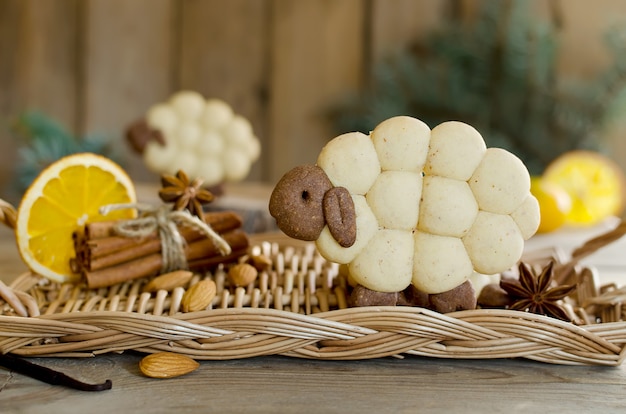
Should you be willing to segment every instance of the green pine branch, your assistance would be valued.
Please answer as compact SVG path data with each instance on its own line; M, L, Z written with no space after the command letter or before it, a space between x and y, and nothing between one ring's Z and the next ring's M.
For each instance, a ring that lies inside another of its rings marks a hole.
M18 160L15 170L15 182L16 190L21 194L44 168L52 163L67 155L83 152L90 152L100 154L112 158L116 158L112 147L105 137L96 135L89 135L82 137L75 137L58 122L41 112L35 111L27 111L18 116L12 126L12 132L19 145L18 154Z

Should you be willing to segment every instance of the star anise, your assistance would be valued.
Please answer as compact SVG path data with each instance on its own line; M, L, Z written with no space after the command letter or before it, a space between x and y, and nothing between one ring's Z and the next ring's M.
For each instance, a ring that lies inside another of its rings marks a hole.
M524 263L519 263L519 281L515 280L512 281L502 280L499 285L508 293L512 301L508 308L514 310L527 311L542 315L550 316L561 320L570 321L570 319L562 308L557 302L564 298L576 289L576 285L562 285L553 287L552 282L554 262L552 260L541 272L536 278L529 266Z
M211 202L214 198L213 194L202 187L203 181L200 177L190 181L189 177L180 169L175 176L166 174L162 175L161 180L163 188L159 192L159 197L165 202L174 202L174 209L179 210L188 209L190 213L195 215L204 221L204 214L202 205Z

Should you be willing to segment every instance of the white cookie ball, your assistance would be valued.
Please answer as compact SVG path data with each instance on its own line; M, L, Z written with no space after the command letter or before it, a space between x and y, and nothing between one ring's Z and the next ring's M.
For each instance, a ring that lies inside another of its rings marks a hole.
M371 138L373 142L379 158L382 170L389 170L421 172L426 161L430 136L430 129L426 124L419 120L408 116L398 116L386 120L375 127L371 134Z
M253 134L251 125L249 121L241 116L235 115L229 123L222 128L222 132L226 145L241 147L243 148Z
M224 143L222 137L215 131L210 130L204 132L200 138L197 149L201 157L218 156L223 152L224 148Z
M206 182L213 183L218 183L224 181L224 171L221 160L217 157L212 155L206 155L208 156L203 156L197 166L198 177L202 177Z
M538 229L540 222L540 210L538 200L531 194L529 194L519 207L511 214L511 216L518 226L525 241L535 234Z
M250 170L251 165L249 160L245 154L238 149L228 148L223 152L223 160L224 176L227 181L237 181L241 180L247 176Z
M470 178L476 168L482 160L486 150L485 142L479 132L470 125L456 121L449 121L436 126L431 133L430 147L424 171L430 175L436 175L466 181Z
M189 176L194 178L199 176L197 170L198 165L199 167L199 160L195 152L186 150L179 150L172 162L166 170L169 174L174 175L181 169L181 166L184 166L184 170Z
M201 94L193 91L180 91L172 96L170 99L170 103L179 116L184 119L197 119L204 109L205 101Z
M378 220L379 225L384 228L410 230L414 229L417 225L420 200L422 193L422 177L420 173L400 171L383 171L378 177L368 192L366 196L367 201Z
M151 107L147 112L146 117L146 121L151 128L161 131L166 140L168 134L175 130L179 122L179 117L172 107L166 104L158 104Z
M463 243L459 238L436 235L417 231L414 236L415 244L413 263L413 269L412 284L420 291L431 294L441 293L452 289L464 283L473 272L472 264Z
M180 148L192 150L193 152L199 143L202 133L200 128L197 123L188 121L184 121L179 124L174 133L178 137L177 142Z
M521 257L524 246L524 240L517 225L511 216L480 211L471 229L463 239L464 244L475 270L480 273L489 274L497 273L510 268L516 264Z
M230 122L234 115L232 108L224 101L217 99L208 99L198 121L207 129L216 130L221 128Z
M159 173L163 171L169 171L170 167L177 157L178 149L174 143L169 143L166 145L161 145L160 143L153 141L149 141L145 147L143 155L147 168L154 172Z
M365 195L378 176L381 170L379 160L372 141L368 136L358 132L353 132L341 135L328 142L321 151L317 160L317 165L324 170L334 186L343 186L353 194Z
M247 154L248 158L252 161L256 161L260 157L261 149L261 145L259 139L252 135L248 137L242 150Z
M506 150L498 148L489 148L469 181L470 186L481 210L501 214L509 214L519 207L530 192L530 177L527 169L520 159Z
M406 231L398 230L380 229L366 246L348 266L350 273L355 281L369 289L382 292L395 292L404 290L411 282L413 261L412 256L414 245L412 234Z
M323 257L330 261L342 264L346 264L353 260L356 256L365 246L378 230L379 226L375 216L368 205L364 196L351 194L354 203L356 218L357 234L355 242L352 246L345 248L338 244L331 234L328 226L325 226L315 243L318 250Z
M478 213L478 205L469 186L465 181L435 176L426 176L423 183L422 200L419 211L418 228L423 231L444 236L462 237L469 231Z

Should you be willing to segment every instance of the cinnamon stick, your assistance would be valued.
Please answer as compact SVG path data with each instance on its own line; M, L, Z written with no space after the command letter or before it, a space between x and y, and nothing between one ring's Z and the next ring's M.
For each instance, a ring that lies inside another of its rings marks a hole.
M114 220L109 221L91 222L86 224L84 230L84 234L85 238L90 239L96 239L113 236L115 235L114 228L118 221Z
M134 249L138 246L152 240L159 240L158 232L156 231L149 235L140 239L131 238L113 235L93 239L88 237L87 226L84 235L86 239L83 244L87 250L88 260L95 257L104 256L111 253L127 249ZM225 212L205 213L205 221L216 233L224 233L236 228L242 227L242 218L234 212L227 211ZM190 241L204 236L196 230L185 227L180 228L181 235ZM103 228L109 225L112 230L113 225L107 224L100 228L96 227L96 235L100 235L104 234ZM75 239L79 239L81 235L75 235ZM93 236L93 227L89 227L92 231L91 235ZM100 222L103 223L116 223L114 222Z
M129 245L124 249L119 250L117 249L108 254L106 247L104 250L106 254L102 254L103 249L99 248L93 249L88 247L85 252L82 265L89 271L98 270L106 267L123 263L136 258L161 251L161 242L160 238L149 237L148 239L143 238L138 240L132 239L137 242ZM180 233L187 244L205 236L202 233L188 229L181 229ZM101 239L105 246L109 246L117 243L117 241L107 242L111 238Z
M153 253L124 263L93 271L85 271L83 275L89 288L96 288L105 287L142 277L157 275L163 265L161 253ZM249 245L248 237L244 231L238 229L222 234L223 239L231 246L232 254L225 256L221 255L213 242L208 239L200 239L189 244L185 249L185 256L192 270L206 267L208 259L214 258L218 263L235 259L245 253Z
M152 241L159 241L158 233L156 232L142 238L132 238L120 236L114 236L93 240L86 240L83 244L87 259L94 257L104 256L118 251L133 249L142 244Z
M82 265L87 271L93 271L116 265L127 262L136 258L146 256L161 251L161 239L151 239L135 245L131 248L115 251L112 253L100 256L90 257L86 257Z

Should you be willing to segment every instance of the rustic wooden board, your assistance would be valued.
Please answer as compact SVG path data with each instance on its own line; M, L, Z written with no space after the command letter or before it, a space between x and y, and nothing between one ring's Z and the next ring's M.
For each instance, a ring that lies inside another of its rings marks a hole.
M444 13L449 4L436 0L417 1L411 0L373 0L371 14L371 29L370 63L374 63L388 57L405 49L417 40L427 35L441 24Z
M273 5L271 42L272 46L270 104L270 131L271 137L269 175L274 181L295 165L314 163L320 150L324 144L335 136L327 120L327 113L343 94L359 85L363 76L363 28L364 2L359 0L329 1L308 0L296 2L288 0L276 0Z
M88 0L85 4L83 52L81 59L84 70L83 81L80 88L84 104L81 108L81 131L92 133L100 133L109 137L117 147L124 166L134 178L141 180L154 179L153 174L149 174L138 156L132 153L123 136L126 127L144 114L152 104L165 100L172 93L174 80L172 75L175 65L175 43L176 36L175 3L171 0Z
M0 402L3 412L49 413L53 412L86 413L130 412L135 413L195 413L200 412L263 413L273 412L288 413L450 413L454 412L475 413L531 412L552 413L577 412L606 414L623 412L624 404L623 390L626 383L625 368L568 367L515 360L447 360L410 357L403 359L390 358L359 361L312 361L275 357L265 357L243 360L202 362L197 370L185 376L171 379L152 379L143 377L138 368L141 355L130 354L118 355L111 354L89 359L35 358L34 362L59 370L85 381L97 383L111 378L114 388L101 392L83 392L47 385L19 374L0 369Z
M78 55L77 48L79 24L78 0L60 0L40 2L33 0L1 0L0 5L0 189L4 186L8 187L5 192L10 193L10 181L17 154L15 142L10 136L8 130L10 122L26 109L38 109L45 112L71 128L75 127L78 121L76 110L79 90L76 81L79 71L77 60Z
M212 0L197 1L184 0L180 12L180 31L178 81L180 88L197 90L206 97L222 99L232 106L235 113L241 114L249 120L264 149L269 147L269 137L267 131L267 117L268 35L268 9L270 5L267 0L234 0L230 1ZM267 154L264 150L261 160L255 163L249 177L250 180L268 179L262 174L267 170L263 167L267 162Z

